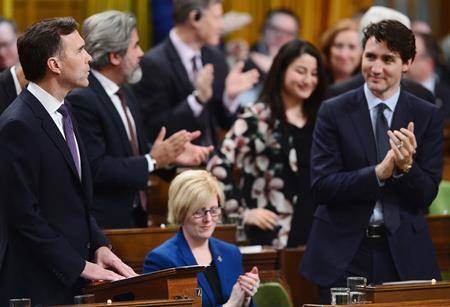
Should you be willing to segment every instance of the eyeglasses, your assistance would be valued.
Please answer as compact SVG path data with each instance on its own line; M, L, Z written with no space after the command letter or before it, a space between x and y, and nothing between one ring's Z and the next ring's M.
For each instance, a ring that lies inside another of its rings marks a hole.
M193 213L193 217L196 218L202 218L206 216L208 212L210 213L211 217L218 217L221 213L221 207L217 206L215 206L208 209L202 208L197 210Z
M271 25L268 25L267 29L271 31L277 35L283 35L283 36L295 38L297 36L297 32L293 31L286 30L279 27L275 25L269 24Z

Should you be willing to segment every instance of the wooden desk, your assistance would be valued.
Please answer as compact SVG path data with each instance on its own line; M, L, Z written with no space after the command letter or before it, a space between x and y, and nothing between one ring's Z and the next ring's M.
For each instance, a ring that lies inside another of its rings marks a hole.
M441 299L439 300L414 301L396 302L395 304L391 303L381 303L363 304L341 305L338 306L347 307L394 307L392 306L399 307L437 307L450 306L450 299ZM335 307L336 305L309 304L308 304L304 304L303 307Z
M428 224L430 233L435 250L438 261L439 266L442 271L450 272L450 215L436 215L434 216L428 216L427 219Z
M76 307L163 307L168 306L185 307L189 307L193 306L193 299L178 299L176 300L142 300L134 301L120 302L108 304L106 303L80 304L76 305ZM58 305L52 307L74 307L74 305Z
M366 294L366 300L376 303L387 303L417 300L447 299L450 299L450 282L443 281L433 284L429 283L394 285L382 285L365 287L364 291Z
M82 291L85 293L95 294L94 302L105 302L110 299L117 302L140 300L147 300L158 299L162 300L193 299L193 306L201 307L201 291L198 285L197 276L198 273L204 271L205 266L188 266L186 267L171 268L113 282L105 282L89 285Z

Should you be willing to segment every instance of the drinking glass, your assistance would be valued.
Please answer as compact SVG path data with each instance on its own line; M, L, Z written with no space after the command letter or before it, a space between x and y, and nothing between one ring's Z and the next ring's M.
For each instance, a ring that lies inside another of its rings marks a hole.
M331 303L334 305L341 305L350 304L350 292L349 288L332 288L330 289L331 295Z
M361 291L361 287L365 287L367 283L367 278L363 277L352 276L347 278L347 287L349 288L350 292L350 299L351 303L359 303L365 300L365 293Z
M9 307L31 307L31 299L27 298L19 298L17 299L10 299L9 302Z

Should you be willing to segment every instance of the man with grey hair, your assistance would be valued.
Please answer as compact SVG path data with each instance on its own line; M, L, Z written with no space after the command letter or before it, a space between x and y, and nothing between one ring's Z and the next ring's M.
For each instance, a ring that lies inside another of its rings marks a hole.
M372 6L362 17L360 21L360 32L362 38L362 30L370 24L389 19L392 20L397 20L408 28L411 28L410 18L400 12L390 8L379 6ZM337 83L329 87L327 95L329 98L337 96L364 85L364 80L363 75L359 73L345 82ZM432 103L435 101L434 95L428 90L416 82L405 79L401 81L402 87L416 96Z
M11 20L0 16L0 72L18 63L19 59L17 48L17 32L15 23Z
M213 148L192 145L190 141L201 135L198 131L191 133L183 130L164 140L166 129L162 127L150 150L143 133L139 108L132 92L127 88L126 83L134 83L140 80L141 76L139 61L143 54L139 44L135 17L130 14L117 11L106 11L89 17L83 24L83 33L86 44L86 48L93 58L91 63L92 73L89 77L89 87L72 91L67 99L72 105L74 115L79 123L81 137L85 144L90 165L94 180L94 199L92 211L100 226L104 228L127 228L147 225L146 205L147 206L145 191L150 173L174 163L184 165L199 165L208 155Z
M222 4L220 0L173 0L175 27L171 31L168 39L146 53L141 62L143 70L143 79L133 87L142 107L145 127L149 136L156 135L160 126L166 126L169 134L185 129L202 131L202 136L198 141L204 145L217 144L217 128L228 129L233 121L236 112L239 106L239 102L236 98L239 94L253 87L259 78L256 69L242 73L243 63L238 63L228 74L228 68L223 54L218 50L210 46L218 45L222 28Z

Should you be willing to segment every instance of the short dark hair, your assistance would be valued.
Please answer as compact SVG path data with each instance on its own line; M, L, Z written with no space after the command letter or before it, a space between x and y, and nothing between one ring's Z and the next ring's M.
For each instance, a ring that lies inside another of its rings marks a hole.
M263 25L264 29L268 26L274 16L278 14L282 14L287 15L291 17L296 21L298 28L297 32L300 28L301 24L300 18L291 10L287 8L276 8L278 9L273 9L267 12L266 17L265 15L264 23Z
M317 63L317 68L318 82L317 86L309 98L304 101L303 107L303 111L308 119L308 123L314 123L316 118L317 112L326 92L326 83L323 63L321 55L317 48L307 41L299 39L294 39L283 46L275 57L266 78L260 98L261 101L269 106L272 114L270 124L273 125L276 118L285 126L287 122L285 114L285 110L281 92L284 87L284 80L287 69L291 63L304 54L310 55L316 59Z
M47 60L61 51L62 45L61 36L70 34L77 30L78 26L77 22L71 17L60 17L56 18L46 19L38 22L29 27L25 33L19 38L17 44L20 63L21 63L26 79L33 82L38 81L44 78L47 70Z
M362 47L365 48L367 42L372 36L379 42L385 42L388 48L392 51L399 53L404 64L409 60L413 60L416 53L414 33L401 22L394 20L383 20L377 23L370 23L363 31Z
M202 11L212 5L218 3L222 3L222 0L173 0L173 16L175 24L180 24L185 22L188 18L190 12L196 10L199 12L200 16Z

